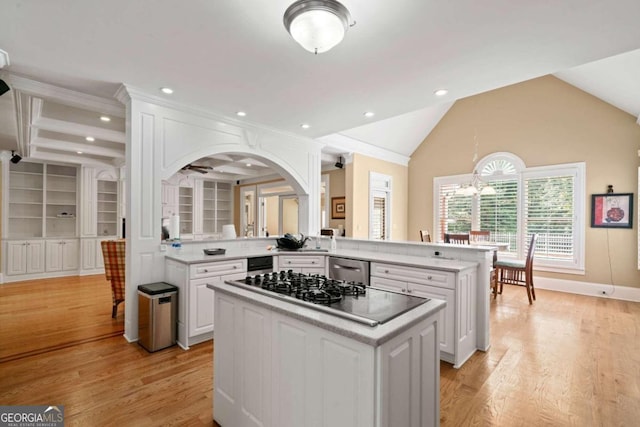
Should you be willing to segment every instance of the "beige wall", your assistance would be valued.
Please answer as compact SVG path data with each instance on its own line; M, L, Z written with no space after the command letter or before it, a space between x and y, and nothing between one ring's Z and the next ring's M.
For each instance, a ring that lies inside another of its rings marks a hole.
M345 169L336 169L326 172L329 176L329 211L327 212L329 223L329 228L338 229L341 225L344 229L345 225L346 219L331 219L331 210L332 208L331 199L335 197L346 197L345 186Z
M510 152L520 157L527 167L586 161L586 223L585 275L566 275L538 272L542 276L597 283L611 283L607 247L610 248L614 284L640 287L640 273L637 268L637 221L634 220L634 229L599 229L590 227L590 194L606 192L607 184L612 184L617 193L635 193L635 202L637 207L637 198L640 139L640 127L632 116L552 76L546 76L457 101L445 116L413 154L409 166L409 202L408 231L410 240L419 240L418 230L422 228L433 229L433 177L470 173L473 167L474 132L477 132L480 159L488 154L503 151Z
M368 238L369 228L369 172L375 172L392 176L391 236L391 240L407 240L408 176L408 167L354 153L351 163L346 165L345 179L346 213L346 224L347 236L362 238Z

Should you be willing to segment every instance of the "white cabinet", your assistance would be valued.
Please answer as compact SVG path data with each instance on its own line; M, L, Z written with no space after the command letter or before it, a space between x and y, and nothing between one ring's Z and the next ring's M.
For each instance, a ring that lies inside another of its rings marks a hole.
M439 426L439 351L435 315L423 320L378 346L371 345L311 324L221 291L216 291L215 308L216 334L215 338L214 381L215 420L222 426L265 426L282 427L315 426L358 427Z
M103 271L104 267L104 261L102 251L101 242L104 240L109 240L111 239L97 238L91 238L87 239L81 239L80 251L81 253L81 267L84 272L96 273L91 270L96 270Z
M41 273L45 271L45 252L44 250L45 244L44 240L28 240L26 241L8 241L6 245L6 269L5 271L7 275L15 275Z
M47 240L45 246L46 272L52 272L78 270L79 256L78 239L64 239L62 240Z
M468 269L458 273L375 262L371 264L371 274L370 283L371 287L422 297L444 300L447 304L444 310L440 311L438 322L438 334L440 342L441 358L457 367L461 366L476 350L475 318L476 314L476 295L475 270Z
M189 336L190 338L213 331L213 305L214 293L211 289L207 288L207 284L223 282L226 280L243 280L246 276L246 268L243 268L242 260L234 261L221 261L215 264L208 264L209 275L204 276L195 272L202 269L196 268L191 271L191 277L202 277L200 278L191 280L189 286Z
M326 275L326 270L325 263L326 259L326 255L290 255L278 255L278 270L292 270L295 272L307 274L315 274Z
M223 282L227 280L241 280L246 277L247 269L246 259L242 258L187 265L183 263L168 259L165 263L165 281L179 287L177 341L180 346L186 349L191 345L212 339L214 327L214 315L213 311L214 291L206 287L207 284Z

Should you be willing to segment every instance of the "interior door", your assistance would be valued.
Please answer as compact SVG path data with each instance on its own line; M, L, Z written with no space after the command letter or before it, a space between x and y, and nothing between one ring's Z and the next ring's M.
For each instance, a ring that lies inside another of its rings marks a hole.
M241 226L239 232L241 236L252 237L257 235L256 230L257 204L256 195L256 186L246 186L241 188L240 193L240 207L241 205L240 220Z

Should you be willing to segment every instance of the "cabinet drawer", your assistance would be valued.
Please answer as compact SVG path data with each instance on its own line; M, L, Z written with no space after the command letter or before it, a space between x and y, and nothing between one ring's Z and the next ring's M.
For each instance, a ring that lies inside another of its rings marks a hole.
M453 289L455 288L455 274L453 273L423 268L419 268L380 263L371 263L371 276L373 276L422 284Z
M324 267L325 263L325 256L291 256L278 256L278 265L280 269L286 269L298 267Z
M207 277L224 275L238 273L246 273L246 259L236 259L238 260L219 261L210 263L193 265L191 266L190 275L191 279L203 278Z

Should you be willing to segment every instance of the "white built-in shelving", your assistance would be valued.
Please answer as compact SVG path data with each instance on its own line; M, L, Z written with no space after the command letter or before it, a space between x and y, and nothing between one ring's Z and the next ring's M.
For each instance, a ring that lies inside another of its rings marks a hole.
M217 181L204 181L203 186L203 232L206 234L217 233L221 233L223 225L232 223L232 188L230 183Z
M9 211L7 236L11 238L66 237L77 237L77 168L73 166L67 166L22 162L17 164L10 164L9 183Z
M116 236L118 231L117 227L118 223L118 181L97 180L97 234L103 236Z
M189 187L179 187L179 204L180 226L180 234L193 234L193 188Z

